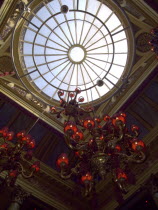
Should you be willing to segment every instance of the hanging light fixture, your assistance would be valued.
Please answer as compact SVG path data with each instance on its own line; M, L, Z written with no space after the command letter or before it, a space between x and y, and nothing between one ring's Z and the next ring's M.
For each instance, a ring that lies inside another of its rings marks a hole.
M25 167L26 161L32 160L32 150L35 146L35 142L30 135L27 135L25 131L18 132L15 137L14 133L9 131L7 127L6 127L0 130L0 172L7 171L8 175L4 178L8 186L14 186L15 183L18 176L21 175L25 178L31 178L36 171L37 173L40 169L40 162L38 161L34 162L27 171ZM9 141L16 140L14 144Z
M128 178L127 167L130 162L140 163L144 161L146 157L145 152L145 145L143 141L138 139L139 129L137 125L132 125L130 132L126 127L126 114L121 112L117 114L112 117L106 115L101 118L95 115L94 108L92 107L82 108L78 103L83 102L84 98L77 95L81 93L81 91L78 87L74 92L69 93L67 101L63 100L64 92L61 90L58 91L58 95L60 99L60 105L63 109L58 111L56 107L52 107L52 113L56 114L59 118L61 114L65 114L67 116L67 120L64 125L64 130L65 140L69 148L70 148L74 151L74 155L77 156L75 165L70 169L69 164L70 161L65 153L61 154L57 160L57 164L60 168L61 172L60 173L61 177L65 179L70 178L73 174L78 178L85 187L85 195L88 196L93 188L94 184L97 180L104 179L108 173L111 173L113 181L114 181L122 192L126 194L127 190L126 187L128 183ZM84 136L84 131L88 131L90 138ZM104 120L105 124L103 127L100 123Z
M151 51L155 52L157 60L158 58L158 27L151 30L152 37L150 41L149 40L149 45L151 45Z

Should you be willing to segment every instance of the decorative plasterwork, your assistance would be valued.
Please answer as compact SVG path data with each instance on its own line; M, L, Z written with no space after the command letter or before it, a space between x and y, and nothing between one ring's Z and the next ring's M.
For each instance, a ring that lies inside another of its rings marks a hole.
M39 101L37 99L33 98L30 99L29 94L26 90L17 86L14 87L14 83L6 82L5 81L1 79L0 82L0 89L2 93L6 95L14 101L23 107L30 112L44 121L48 124L53 127L60 132L63 133L63 123L59 122L54 116L52 116L48 113L47 112L47 107L43 107L46 105L44 103L44 105ZM41 113L43 112L44 109L45 111L45 113ZM49 108L48 111L49 113Z

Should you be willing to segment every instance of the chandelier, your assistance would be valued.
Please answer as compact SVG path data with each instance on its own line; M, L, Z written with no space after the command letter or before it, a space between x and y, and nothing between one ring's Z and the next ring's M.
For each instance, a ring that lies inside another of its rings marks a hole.
M158 27L151 30L152 37L150 41L149 40L149 45L151 45L151 51L155 52L157 60L158 58Z
M17 133L15 138L14 139L14 134L11 130L10 132L7 127L0 129L0 172L7 171L7 174L5 178L5 181L7 185L13 187L19 175L22 175L22 177L27 179L32 177L34 173L34 172L38 172L40 169L40 161L35 161L26 171L26 162L31 160L33 155L32 150L35 146L35 142L30 135L27 135L25 131L22 131ZM11 141L15 142L13 143L9 142Z
M85 188L84 196L88 196L91 192L95 183L99 180L104 180L107 174L110 173L114 182L123 193L127 193L128 178L127 167L130 162L141 163L146 159L145 150L145 145L143 141L138 139L139 129L137 125L132 125L130 132L126 127L126 114L121 112L111 117L107 115L103 116L104 117L95 116L95 112L93 107L89 106L86 108L82 108L79 103L84 101L83 96L77 97L82 91L78 88L73 92L69 93L67 101L65 101L63 97L65 91L59 90L58 95L60 99L60 106L64 109L60 110L54 107L51 108L51 112L55 114L59 117L64 114L67 118L64 124L64 134L66 143L71 150L73 150L76 157L76 163L70 168L70 161L65 153L61 154L57 160L57 164L60 168L60 174L61 178L66 179L70 178L72 176L76 176L80 182ZM89 133L88 137L84 136L85 130ZM100 125L102 121L106 122L104 126Z

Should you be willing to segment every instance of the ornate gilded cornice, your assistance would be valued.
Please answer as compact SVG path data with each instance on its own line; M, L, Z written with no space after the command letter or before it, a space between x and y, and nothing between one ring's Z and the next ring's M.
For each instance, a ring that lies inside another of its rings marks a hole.
M24 97L21 97L23 96L17 93L19 92L14 91L14 89L8 87L7 84L5 84L4 80L0 79L0 88L1 92L17 103L24 108L33 114L37 117L38 117L42 120L48 124L53 127L60 132L63 133L63 124L60 122L53 116L50 119L50 115L46 113L41 114L43 110L38 106L37 108L37 104L35 109L35 104L34 104L29 101ZM25 91L22 87L21 89L21 93L23 93L23 91Z

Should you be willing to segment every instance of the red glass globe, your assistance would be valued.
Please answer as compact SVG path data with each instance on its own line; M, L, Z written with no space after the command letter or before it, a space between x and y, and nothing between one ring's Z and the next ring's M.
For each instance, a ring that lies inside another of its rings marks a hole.
M79 102L83 102L84 101L84 97L80 96L78 99Z
M134 141L132 143L132 149L135 151L140 151L144 149L145 148L145 144L142 140L134 139Z
M83 138L83 133L81 131L77 131L72 137L74 139L78 141L78 140L82 140Z
M104 136L102 134L99 138L100 140L104 140Z
M123 180L121 181L126 180L128 179L126 173L122 172L120 172L120 174L119 172L117 176L118 180Z
M23 137L22 138L25 136L26 132L25 131L21 131L17 133L17 138Z
M64 95L64 91L60 90L59 89L58 94L59 96L63 96Z
M18 171L16 170L11 170L8 174L9 176L13 178L17 177L18 173Z
M102 120L98 117L95 117L94 120L98 123L102 122L100 121Z
M35 140L33 139L29 141L28 142L27 144L29 148L33 149L35 146Z
M95 124L94 122L95 121L91 119L87 119L83 121L83 126L88 129L89 129L93 128Z
M0 144L0 149L6 149L7 151L8 147L8 145L9 144L5 143L1 145Z
M64 131L64 132L69 134L72 135L77 132L78 129L74 122L68 122L65 124Z
M63 153L59 156L59 157L57 161L57 164L60 168L61 166L62 165L68 165L69 164L69 160L67 156L67 154Z
M117 173L117 179L121 181L124 181L128 179L127 175L121 168L117 168L116 175Z
M21 142L26 143L30 142L31 138L31 136L29 135L25 135L25 136L21 138Z
M81 90L78 86L75 90L75 92L79 94L80 92L81 94Z
M0 130L0 134L4 137L6 137L8 132L8 128L6 127L5 127Z
M103 119L106 123L108 121L111 119L109 115L105 115Z
M72 99L75 95L73 92L70 92L69 95Z
M120 145L116 145L115 147L115 151L118 152L122 151L121 150L121 146Z
M35 161L33 165L31 166L32 170L33 168L35 172L38 172L40 169L40 162L39 161Z
M15 132L10 131L12 132L8 132L6 136L6 140L11 141L13 139L14 133Z
M117 126L117 122L121 121L124 125L125 121L125 117L120 115L112 119L112 124L115 126Z
M89 173L87 173L81 177L82 182L88 181L92 181L93 179L92 175L88 172Z
M139 127L135 125L133 125L132 124L131 129L134 133L134 131L139 131Z
M127 115L125 113L121 112L120 115L121 116L125 118L126 118Z

